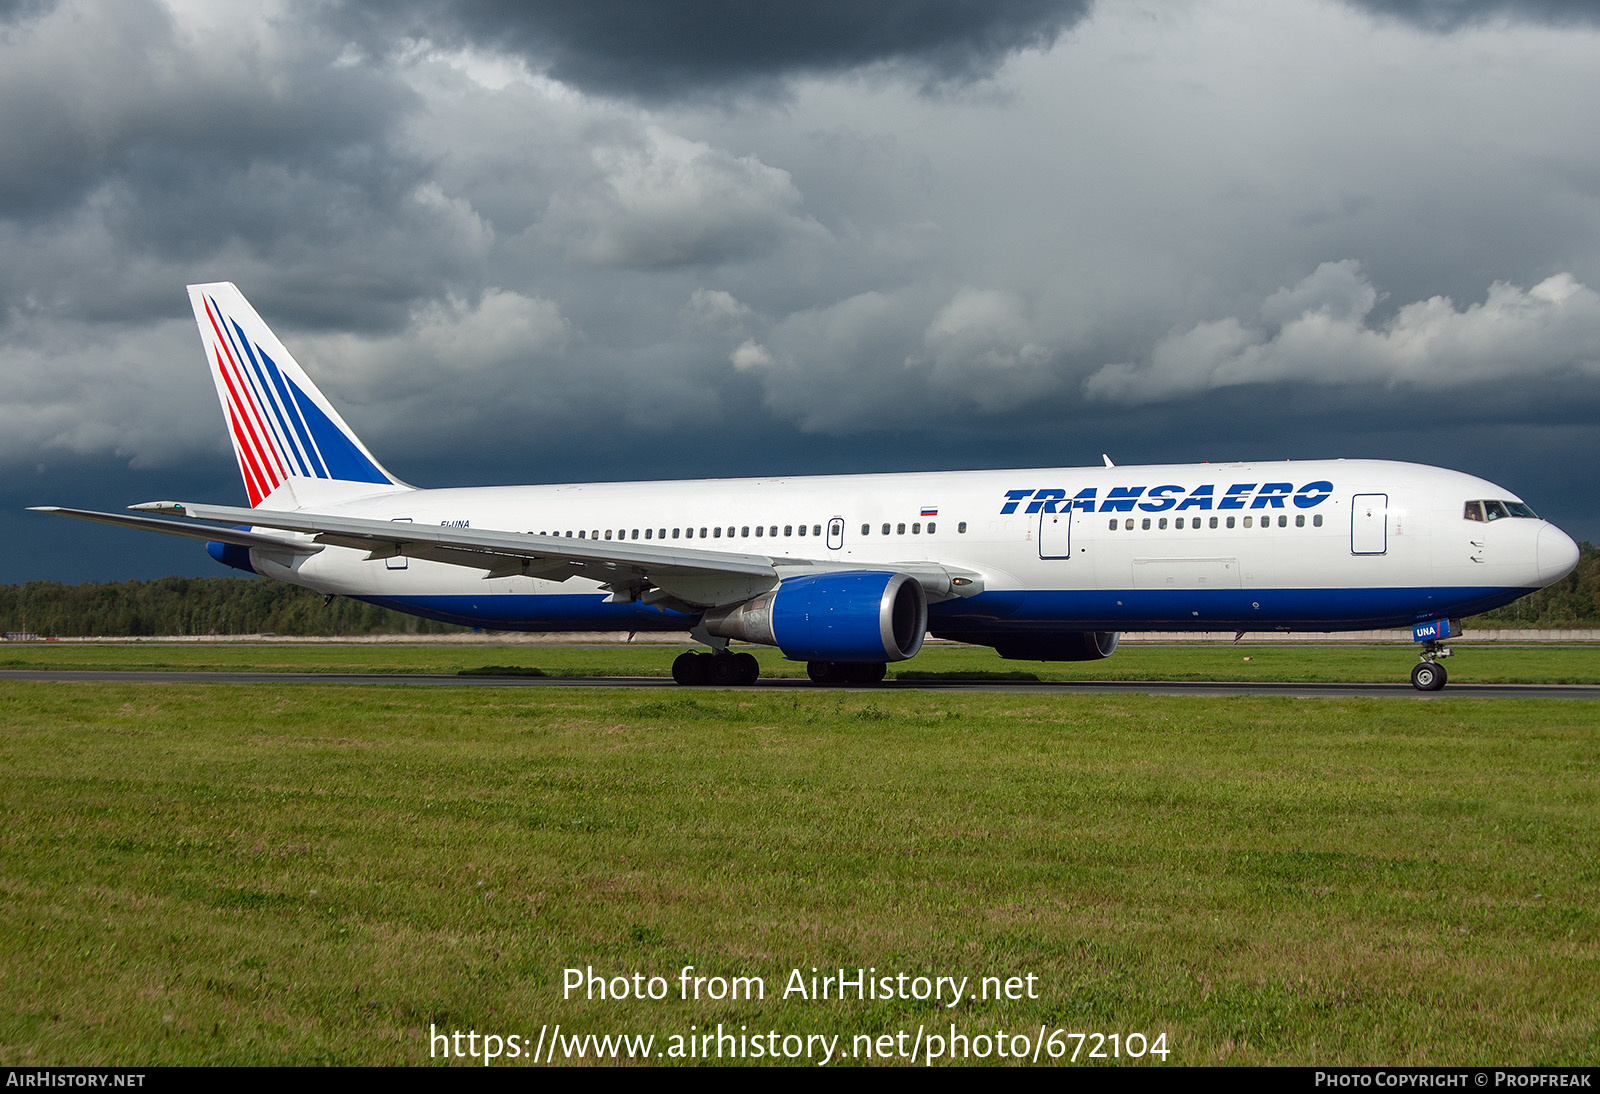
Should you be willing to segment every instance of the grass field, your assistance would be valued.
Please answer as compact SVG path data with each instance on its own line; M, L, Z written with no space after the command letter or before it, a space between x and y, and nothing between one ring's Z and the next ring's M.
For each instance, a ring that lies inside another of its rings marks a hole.
M535 668L551 676L669 676L672 659L689 645L450 646L446 645L203 644L154 642L133 644L21 643L0 646L0 669L247 670L346 673L451 673L479 671L497 666L521 670ZM1406 682L1417 653L1409 646L1180 644L1126 644L1107 660L1083 663L1044 663L1001 660L991 649L931 644L914 660L890 667L890 679L937 674L1028 673L1042 680L1368 682ZM1600 683L1600 645L1482 645L1457 642L1457 655L1446 662L1451 681L1462 683ZM759 658L765 677L804 677L805 667L766 647L746 647Z
M411 1063L429 1060L429 1026L534 1037L545 1022L570 1032L675 1034L714 1026L851 1036L928 1028L1167 1034L1171 1063L1592 1063L1600 1054L1600 721L1588 701L1438 699L1425 705L1368 700L1229 699L870 692L613 691L7 683L0 683L0 785L5 786L0 862L0 1064ZM967 976L1037 976L1039 999L942 1009L930 1003L776 999L794 967ZM764 977L765 1002L562 1001L563 968L675 978L685 964L705 975Z

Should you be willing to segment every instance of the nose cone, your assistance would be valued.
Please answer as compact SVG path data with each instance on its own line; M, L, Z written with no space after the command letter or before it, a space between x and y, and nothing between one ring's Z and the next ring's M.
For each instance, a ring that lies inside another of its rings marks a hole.
M1579 559L1579 550L1577 544L1561 530L1548 524L1541 529L1537 540L1536 559L1540 585L1546 586L1566 576L1575 568Z

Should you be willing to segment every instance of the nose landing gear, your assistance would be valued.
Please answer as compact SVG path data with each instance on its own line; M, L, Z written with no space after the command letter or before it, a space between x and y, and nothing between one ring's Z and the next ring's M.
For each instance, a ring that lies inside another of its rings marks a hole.
M1420 691L1438 691L1446 685L1447 674L1443 665L1438 660L1452 655L1452 649L1441 647L1437 641L1425 641L1423 645L1420 664L1415 665L1411 673L1411 684Z

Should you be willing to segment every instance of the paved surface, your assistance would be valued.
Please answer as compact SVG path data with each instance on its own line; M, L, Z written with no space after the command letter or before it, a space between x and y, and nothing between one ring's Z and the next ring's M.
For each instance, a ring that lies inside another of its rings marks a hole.
M1170 696L1207 696L1374 697L1424 700L1440 698L1549 698L1600 699L1600 685L1450 684L1441 692L1422 693L1403 682L1376 684L1317 684L1249 682L1041 682L937 680L891 681L866 687L822 688L806 680L773 678L752 685L756 689L886 691L973 691L1015 693L1146 694ZM84 671L0 670L0 680L110 683L405 686L588 688L677 688L671 679L659 677L557 677L173 671Z

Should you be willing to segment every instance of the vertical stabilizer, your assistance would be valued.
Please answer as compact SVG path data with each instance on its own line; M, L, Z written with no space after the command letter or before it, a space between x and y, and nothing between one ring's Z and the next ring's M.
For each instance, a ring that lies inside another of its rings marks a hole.
M281 497L329 492L308 487L336 484L372 484L375 488L406 487L378 462L232 283L214 283L187 287L234 451L252 508L286 486Z

